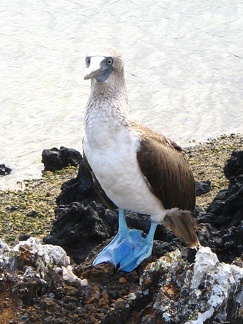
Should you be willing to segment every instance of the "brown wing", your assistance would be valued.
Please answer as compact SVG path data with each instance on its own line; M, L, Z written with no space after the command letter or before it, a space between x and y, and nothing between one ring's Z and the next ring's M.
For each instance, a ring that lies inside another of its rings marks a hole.
M139 165L150 186L151 191L161 200L166 209L177 208L184 210L188 210L192 211L195 207L195 183L193 175L186 158L185 154L179 146L165 137L142 126L142 130L140 126L141 143L139 151L137 153L137 157Z
M89 177L92 182L95 189L100 198L107 207L108 208L112 210L117 209L117 206L108 198L97 179L92 169L89 164L84 152L83 153L83 157L84 163L87 173Z

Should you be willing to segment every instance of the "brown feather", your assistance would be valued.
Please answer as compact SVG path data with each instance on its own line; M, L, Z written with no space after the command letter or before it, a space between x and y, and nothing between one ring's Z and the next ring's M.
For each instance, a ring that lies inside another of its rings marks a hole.
M141 140L140 148L137 154L138 163L147 181L151 191L160 199L163 204L164 208L169 210L163 221L164 223L179 239L190 247L196 247L200 245L195 231L196 223L191 214L195 207L195 181L186 156L181 147L161 134L155 132L145 126L138 123L133 123L133 127L139 132Z
M166 215L163 221L164 225L166 225L180 240L186 244L191 248L195 248L200 245L195 230L197 227L196 223L192 216L190 212L186 212L178 210L172 212L174 213L170 215Z
M149 183L151 191L160 199L163 204L165 209L178 208L184 210L194 210L195 206L195 183L193 175L184 152L176 143L140 124L134 124L133 127L135 127L140 134L141 142L139 151L137 153L138 162L142 172Z
M112 210L116 209L117 207L107 196L105 192L102 188L95 175L92 169L89 164L84 152L83 153L83 159L86 170L88 175L90 179L93 184L95 190L102 201L107 207L108 208Z

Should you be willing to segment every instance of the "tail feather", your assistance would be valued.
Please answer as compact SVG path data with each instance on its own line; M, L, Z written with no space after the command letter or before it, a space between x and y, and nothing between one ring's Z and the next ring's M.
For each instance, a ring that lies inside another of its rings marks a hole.
M197 248L200 244L197 236L195 230L197 227L196 223L192 216L191 212L184 211L178 210L174 210L168 212L163 221L166 226L183 242L189 247L192 248Z

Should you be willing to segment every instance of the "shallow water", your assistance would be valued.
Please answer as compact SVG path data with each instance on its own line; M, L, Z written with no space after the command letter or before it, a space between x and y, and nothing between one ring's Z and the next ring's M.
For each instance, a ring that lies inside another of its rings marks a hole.
M84 109L89 92L89 82L82 80L85 73L84 57L87 49L102 44L113 44L123 53L126 64L126 77L132 116L164 134L183 146L188 145L191 140L203 141L223 133L243 133L243 2L237 0L214 2L210 0L200 1L179 0L167 1L156 0L152 2L143 0L139 3L134 0L111 1L107 0L92 1L50 0L2 0L0 6L0 60L1 70L0 105L1 109L0 130L1 142L0 161L13 169L12 175L0 178L0 189L13 186L17 180L40 177L43 166L41 162L42 149L64 145L81 151L82 145Z

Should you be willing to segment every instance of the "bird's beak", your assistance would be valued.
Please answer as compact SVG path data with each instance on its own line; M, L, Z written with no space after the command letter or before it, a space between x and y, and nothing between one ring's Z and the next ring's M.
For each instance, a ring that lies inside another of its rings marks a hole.
M103 71L101 63L104 59L104 57L98 56L96 57L92 57L90 60L90 64L88 68L87 74L84 76L84 80L90 79L93 78L99 78L103 73Z

